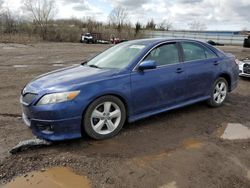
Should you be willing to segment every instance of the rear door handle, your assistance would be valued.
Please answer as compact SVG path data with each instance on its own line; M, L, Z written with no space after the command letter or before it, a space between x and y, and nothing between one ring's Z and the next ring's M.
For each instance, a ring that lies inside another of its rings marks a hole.
M219 65L219 61L214 61L214 65Z
M183 69L181 68L177 68L176 71L176 73L182 73L183 71Z

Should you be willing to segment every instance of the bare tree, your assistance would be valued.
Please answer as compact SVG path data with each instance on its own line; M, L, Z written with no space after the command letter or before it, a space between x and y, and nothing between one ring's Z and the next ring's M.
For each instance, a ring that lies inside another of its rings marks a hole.
M55 15L56 10L55 5L55 1L53 0L24 0L24 4L25 8L29 13L32 17L35 24L39 27L40 31L40 34L43 39L46 40L47 36L48 29L49 23L53 18Z
M206 24L203 23L199 21L195 20L193 21L190 23L189 24L190 31L191 30L197 31L206 30L207 27Z
M3 1L0 0L0 26L1 32L7 33L9 34L13 33L17 31L17 21L16 23L15 17L8 7L3 7L2 4L3 6Z
M3 6L2 8L4 1L2 0L0 0L0 10L2 10Z
M147 22L146 27L146 29L155 30L156 28L156 24L153 18L151 20Z
M95 20L95 18L88 17L84 22L84 24L87 29L87 31L91 33L95 31L95 29L99 28L97 27L103 24Z
M4 12L3 5L3 0L0 0L0 19L1 17L2 16Z
M2 19L3 13L3 9L2 4L3 6L3 0L0 0L0 26L1 28L0 29L2 30Z
M135 25L135 36L137 36L142 28L142 24L138 21L137 22Z
M241 34L246 35L247 35L248 31L248 28L247 27L243 27L240 32Z
M158 23L158 29L160 30L167 31L171 29L172 29L172 22L169 20L164 19L159 25Z
M9 8L5 8L7 9L5 10L2 16L2 20L5 26L5 28L4 32L9 34L17 32L17 22L14 17Z
M4 0L0 0L0 11L2 9L3 1Z
M119 6L119 7L114 8L109 15L109 19L110 23L111 24L115 26L116 26L118 31L121 32L121 31L123 27L128 21L128 13L126 9Z

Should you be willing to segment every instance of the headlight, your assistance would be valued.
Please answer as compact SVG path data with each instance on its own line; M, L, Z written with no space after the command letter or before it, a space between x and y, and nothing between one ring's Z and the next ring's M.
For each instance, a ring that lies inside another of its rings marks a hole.
M244 62L237 59L234 61L240 66L244 64Z
M73 91L71 92L56 93L48 94L44 95L38 102L37 105L41 105L50 104L58 103L72 100L76 98L80 92L81 91Z

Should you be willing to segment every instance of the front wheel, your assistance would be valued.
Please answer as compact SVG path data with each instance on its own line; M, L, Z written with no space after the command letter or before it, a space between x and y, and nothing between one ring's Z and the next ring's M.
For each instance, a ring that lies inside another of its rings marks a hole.
M213 107L217 107L221 106L225 102L228 92L228 83L225 78L220 77L215 81L210 95L211 95L209 101L208 99L208 104Z
M119 133L119 132L122 128L125 122L126 116L126 112L125 107L123 103L119 98L112 96L104 96L97 99L93 102L91 103L86 112L84 116L84 120L83 125L85 132L92 138L97 139L97 140L110 138L114 136Z

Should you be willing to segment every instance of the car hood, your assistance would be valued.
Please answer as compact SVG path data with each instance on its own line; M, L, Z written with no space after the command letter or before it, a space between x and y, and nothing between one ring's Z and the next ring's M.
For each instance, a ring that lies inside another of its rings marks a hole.
M23 92L26 93L30 92L31 93L38 93L42 92L46 93L53 92L66 91L77 88L84 84L85 84L99 80L103 80L111 77L117 74L119 70L115 69L102 69L89 67L87 66L80 65L71 67L61 69L44 74L36 78L26 85Z

